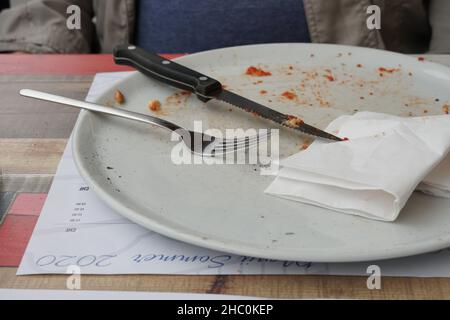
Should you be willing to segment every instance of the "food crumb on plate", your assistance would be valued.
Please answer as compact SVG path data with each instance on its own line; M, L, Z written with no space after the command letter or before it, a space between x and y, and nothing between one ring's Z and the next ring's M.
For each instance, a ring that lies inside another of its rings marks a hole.
M125 98L123 94L120 90L116 90L114 96L115 101L119 104L123 104L125 100Z
M150 100L148 104L148 108L152 111L159 111L161 108L161 104L159 100Z
M445 114L449 114L449 110L450 106L449 104L445 104L442 108Z

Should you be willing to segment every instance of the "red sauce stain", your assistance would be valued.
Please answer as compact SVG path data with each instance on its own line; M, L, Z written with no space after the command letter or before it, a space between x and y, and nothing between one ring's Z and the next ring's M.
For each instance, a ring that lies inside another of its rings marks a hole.
M247 68L246 73L247 75L259 77L270 76L272 75L271 72L263 70L263 69L252 66L251 66Z
M291 91L286 91L281 94L281 95L286 98L290 100L293 100L297 98L297 97L296 93L295 93Z
M169 105L180 105L186 103L187 100L192 93L187 91L182 91L174 93L166 98L166 104Z
M418 61L423 61L426 59L423 57L418 57L418 59L417 57Z
M378 70L381 73L389 73L393 74L392 73L400 71L400 69L398 68L390 68L390 69L382 67L379 67Z
M362 68L362 64L357 64L357 66L358 68Z
M349 138L345 137L341 139L343 140L341 141L349 141Z
M265 90L260 90L260 94L263 95L267 94L267 91Z
M327 78L327 80L331 81L335 81L335 77L332 74L332 70L328 69L326 69L324 70L328 73L327 74L323 76L326 78Z

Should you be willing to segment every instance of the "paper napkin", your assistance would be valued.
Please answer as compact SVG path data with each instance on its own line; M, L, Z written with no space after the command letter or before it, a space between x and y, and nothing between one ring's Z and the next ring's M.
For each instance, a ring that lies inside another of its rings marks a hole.
M378 220L391 221L395 220L414 190L418 189L437 196L450 196L450 158L446 158L450 147L450 115L409 118L405 118L370 112L361 112L351 116L341 116L328 126L327 131L349 138L346 142L326 142L317 140L308 149L285 159L281 163L282 167L273 183L264 191L268 194L323 207L344 213L357 215Z

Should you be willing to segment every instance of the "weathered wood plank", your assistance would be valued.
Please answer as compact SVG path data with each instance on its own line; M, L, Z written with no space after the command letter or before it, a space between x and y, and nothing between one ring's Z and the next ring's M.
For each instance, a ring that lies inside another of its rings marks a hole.
M311 276L307 275L291 276L191 276L157 275L140 275L90 276L86 275L81 277L81 287L85 290L113 290L134 291L214 293L279 298L341 298L374 299L450 299L450 279L434 278L409 278L387 277L382 278L382 288L378 290L367 290L365 277L330 276ZM66 275L15 276L16 268L0 268L0 288L66 289Z
M42 174L54 174L63 152L67 141L66 139L0 139L0 167L2 171L2 175L23 174L37 175Z
M0 138L68 138L72 130L80 110L38 100L22 97L19 94L20 89L26 88L39 90L78 99L84 100L92 81L92 76L43 76L39 77L12 76L4 75L0 77L1 96L0 103Z

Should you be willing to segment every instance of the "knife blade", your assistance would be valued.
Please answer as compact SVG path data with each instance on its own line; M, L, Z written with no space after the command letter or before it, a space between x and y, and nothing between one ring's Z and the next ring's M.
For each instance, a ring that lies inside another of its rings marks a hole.
M155 54L148 52L143 49L136 46L127 44L115 47L113 53L115 63L121 65L127 65L132 67L144 74L150 77L177 88L189 91L195 94L201 101L206 102L213 99L227 103L244 110L281 125L301 132L305 134L336 141L344 141L340 138L308 124L298 117L281 113L256 102L224 89L219 81Z

